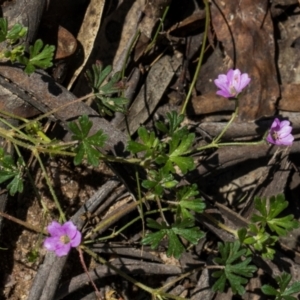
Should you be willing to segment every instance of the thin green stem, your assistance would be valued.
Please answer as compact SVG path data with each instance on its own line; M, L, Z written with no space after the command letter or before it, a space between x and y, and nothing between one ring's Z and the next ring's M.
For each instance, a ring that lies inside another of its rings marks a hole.
M131 52L139 37L141 33L140 30L137 30L132 40L127 52L126 51L126 56L125 58L123 67L122 68L121 77L123 80L125 76L125 72L126 68L129 58Z
M205 0L204 2L205 6L206 18L205 22L205 26L203 38L202 45L200 53L198 62L194 76L187 95L181 110L181 114L185 114L187 105L190 99L193 90L199 75L200 70L202 65L205 49L206 46L207 36L210 20L210 17L208 1Z
M105 237L98 238L94 240L85 241L84 244L89 244L98 242L114 238L120 234L122 232L133 224L141 219L141 216L138 216L129 222L121 228L118 230L114 232L110 235ZM159 210L153 210L145 213L145 215L149 215L153 214L158 213L161 211ZM162 211L167 211L170 209L168 208L163 208Z
M46 170L39 154L37 150L33 151L33 154L37 159L39 163L44 177L48 186L50 192L55 203L57 209L58 209L60 216L60 221L66 222L66 218L58 200L58 199L53 188L50 180L47 174Z
M110 216L106 219L102 221L99 225L88 233L85 237L85 239L87 239L95 233L105 227L113 221L119 218L127 212L125 211L131 211L132 207L138 206L141 202L142 204L143 199L141 199L139 200L131 203L123 210L118 211L114 214Z
M151 43L149 44L144 52L145 54L151 50L155 43L158 35L163 25L163 23L169 10L169 6L168 5L165 9L165 10L161 19L160 23L158 27Z
M218 137L213 140L214 145L215 144L219 144L218 143L224 134L230 126L236 117L237 117L239 109L239 103L237 97L235 100L235 109L234 113L233 113L231 118L227 124L225 126L221 132L218 136Z
M25 118L23 118L21 117L10 113L2 110L0 110L0 114L1 114L12 119L15 119L21 121L25 123L30 122Z
M202 212L203 216L204 216L208 219L214 224L218 227L232 234L237 238L238 238L238 235L236 230L232 229L229 227L220 222L209 214L204 212L203 214Z
M94 96L94 93L91 93L87 95L70 102L67 103L48 112L34 119L29 121L18 127L19 130L29 125L39 121L54 114L60 110L62 110L67 107L76 103L81 102Z

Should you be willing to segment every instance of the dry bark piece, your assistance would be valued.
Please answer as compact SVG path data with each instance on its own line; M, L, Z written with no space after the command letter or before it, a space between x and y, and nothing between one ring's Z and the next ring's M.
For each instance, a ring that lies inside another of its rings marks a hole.
M211 9L212 23L218 39L223 45L225 51L232 61L231 66L238 68L244 73L248 73L251 78L251 82L247 90L248 92L240 98L240 111L239 118L243 120L253 120L263 116L273 115L275 111L275 103L279 96L279 88L276 75L275 58L274 34L273 25L270 13L268 9L268 0L246 0L242 1L236 0L217 0L212 3ZM226 67L225 72L230 68Z
M172 26L167 32L167 34L178 37L186 37L187 35L187 31L190 35L193 31L200 29L198 28L204 25L205 17L205 11L203 10L198 10L200 11L196 11L191 15L182 21Z
M161 99L181 62L176 57L170 58L172 57L166 55L159 60L150 70L145 83L140 90L139 93L130 108L127 116L130 132L132 134L139 128L140 124L143 124L150 116ZM125 120L123 119L121 123L117 127L121 129L125 129Z
M91 0L86 11L85 16L80 28L79 32L77 36L78 41L80 42L83 49L84 55L84 60L80 66L76 69L68 85L68 89L70 89L77 78L82 71L86 64L88 60L93 49L96 37L99 30L102 18L102 14L104 9L105 0Z
M296 84L286 84L282 85L281 90L282 96L279 102L278 107L280 110L283 110L295 112L300 112L300 84L298 83Z
M173 275L177 275L182 273L181 268L171 265L166 265L154 263L147 262L143 262L139 260L124 259L123 258L112 260L111 264L118 267L121 271L132 274L160 275L162 274ZM70 281L63 284L58 290L55 296L56 300L62 299L67 295L85 286L87 281L87 275L84 273L75 277ZM105 265L100 265L95 269L89 272L90 275L93 280L102 279L100 278L116 275L116 272L107 266Z
M202 115L214 113L218 112L233 111L234 111L235 107L235 102L231 101L226 98L216 95L215 91L202 95L197 96L192 98L191 101L191 106L193 106L189 108L189 114L198 115Z

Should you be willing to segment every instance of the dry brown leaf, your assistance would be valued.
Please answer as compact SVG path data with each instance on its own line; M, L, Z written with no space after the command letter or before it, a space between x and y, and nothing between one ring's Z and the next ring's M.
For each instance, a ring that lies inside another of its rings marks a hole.
M82 71L85 65L88 60L93 49L96 37L100 27L105 0L91 0L86 12L85 16L78 34L77 39L81 44L83 48L84 52L84 60L82 64L77 68L72 77L68 85L68 89L70 90L74 82Z

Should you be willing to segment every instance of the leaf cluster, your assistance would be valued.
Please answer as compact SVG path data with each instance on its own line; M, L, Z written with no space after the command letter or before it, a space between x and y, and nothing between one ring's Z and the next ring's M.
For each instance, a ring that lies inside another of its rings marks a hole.
M195 198L199 193L197 190L197 186L195 185L181 187L176 190L176 202L172 203L176 208L176 221L170 225L166 225L163 221L161 224L151 219L147 219L147 226L158 231L153 233L148 233L142 241L143 244L150 244L153 249L156 249L161 241L165 238L168 240L168 245L167 256L173 256L178 259L185 250L179 238L183 238L193 244L197 243L199 239L203 238L205 234L195 225L195 219L192 213L195 212L201 213L205 208L205 204L201 198ZM166 179L166 183L172 186L176 184L171 180L172 178Z
M183 117L175 112L167 113L168 126L161 122L156 123L156 128L166 135L165 139L160 140L154 132L149 133L143 126L138 129L139 142L135 141L129 141L127 148L130 151L134 154L141 153L144 167L151 169L163 168L165 174L170 173L176 173L175 167L178 167L183 174L194 169L195 165L192 157L186 155L194 142L195 138L195 134L189 132L186 126L180 127Z
M275 300L295 300L299 299L290 295L292 295L300 292L300 282L295 282L289 286L289 284L293 276L284 272L281 276L274 277L278 285L278 289L276 289L272 286L267 284L262 286L261 290L264 294L269 296L273 296Z
M139 141L129 141L127 149L134 154L139 154L142 161L141 165L147 170L147 179L142 181L142 186L148 190L148 194L152 195L157 201L161 201L165 194L166 189L173 189L175 192L175 201L163 201L168 204L170 209L176 212L176 220L172 225L160 224L150 219L147 224L151 228L159 231L147 234L143 241L146 244L151 244L151 247L156 248L163 238L168 239L168 245L167 256L172 255L177 258L183 253L184 247L180 241L179 237L183 238L192 243L196 240L192 237L202 238L205 234L194 226L195 219L193 214L196 212L200 213L204 211L205 205L202 199L196 197L199 193L197 189L197 185L193 185L177 188L178 182L175 177L178 171L177 168L184 174L195 168L193 158L186 155L194 142L195 135L189 132L186 126L180 126L185 116L179 115L175 112L167 113L167 122L157 122L155 125L159 132L157 135L154 131L150 132L144 127L140 127L138 130Z
M299 227L299 222L297 222L291 214L286 216L280 217L278 216L287 208L288 204L283 194L280 194L276 196L272 196L271 199L255 197L255 207L259 214L254 214L251 219L251 222L247 229L243 228L238 231L239 241L245 244L253 246L254 249L262 253L262 257L266 259L273 259L275 253L274 246L280 236L284 236L293 229Z
M147 227L158 230L153 233L149 233L141 242L145 245L150 244L152 249L156 249L159 245L161 241L166 238L168 242L167 257L173 256L178 259L185 250L185 249L180 240L179 237L181 237L193 244L196 245L200 239L204 237L205 235L199 228L194 226L194 219L183 219L185 220L178 219L173 225L168 225L163 222L159 223L152 219L148 218L147 221Z
M28 29L28 28L23 26L20 24L14 24L12 28L9 31L8 27L8 23L7 19L3 18L0 18L0 42L2 42L6 41L10 44L14 44L20 39L26 36Z
M14 24L10 30L8 28L8 23L7 19L0 18L0 42L7 42L8 46L1 55L13 62L17 61L25 66L25 70L24 70L26 74L32 74L36 68L40 68L45 69L51 67L55 48L54 46L46 45L44 47L42 40L39 39L35 41L34 45L29 47L29 58L25 53L25 46L21 44L21 45L12 46L15 44L22 38L26 36L28 29L20 24Z
M257 270L256 266L250 264L251 258L247 257L247 250L242 248L239 241L232 242L218 243L219 252L221 256L214 259L214 261L220 268L220 270L213 272L212 276L217 279L212 288L213 291L218 291L223 292L225 289L227 281L230 285L233 293L241 295L244 294L245 290L244 286L248 282L248 278L253 277L253 273Z
M121 76L121 72L116 72L108 81L108 77L113 69L110 65L104 68L100 62L95 63L97 64L92 65L92 70L88 70L86 73L87 78L95 96L98 109L100 115L105 116L105 115L112 116L114 112L125 112L125 106L128 102L128 99L124 97L113 97L114 94L120 93L123 89L121 81L120 83ZM104 84L105 80L108 82Z

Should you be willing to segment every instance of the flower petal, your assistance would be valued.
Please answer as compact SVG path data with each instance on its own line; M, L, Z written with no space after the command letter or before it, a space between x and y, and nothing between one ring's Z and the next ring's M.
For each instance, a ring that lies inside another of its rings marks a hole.
M58 237L49 237L45 239L43 245L48 251L55 251L57 247L57 246L60 242L60 238Z
M227 73L227 75L223 74L218 75L218 78L214 80L215 85L221 90L217 90L217 94L227 98L235 97L248 85L251 80L248 75L247 73L241 74L241 71L238 69L232 70L234 69L230 69Z
M287 126L283 128L278 131L279 136L282 137L286 136L290 134L292 130L292 127L291 126Z
M282 120L284 121L280 122L280 127L282 128L286 127L290 127L290 122L286 120Z
M47 229L50 235L53 236L61 236L63 234L62 225L59 223L55 221L51 221L53 222L51 224L47 226Z
M58 248L55 250L56 255L59 256L59 257L64 256L68 254L71 248L71 247L70 243L66 244L63 244Z
M71 239L75 236L77 231L77 227L74 225L72 221L67 221L69 222L64 223L62 227L63 227L64 233Z
M245 73L241 75L240 81L240 85L238 91L240 92L250 83L251 79L251 77L250 79L247 73Z
M81 232L77 230L76 234L72 239L70 242L70 244L72 247L76 247L80 245L82 237Z
M233 96L227 91L223 90L222 90L220 90L216 92L217 95L224 96L222 97L229 98Z
M240 72L237 68L236 70L230 69L227 73L227 81L229 84L233 84L235 76L239 76L238 77L240 76Z
M273 144L277 143L276 142L273 138L271 134L272 133L269 133L266 139L269 143Z
M285 145L287 146L292 145L292 144L294 140L294 138L291 134L285 137L286 138L281 139L281 145Z

